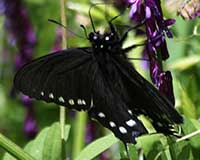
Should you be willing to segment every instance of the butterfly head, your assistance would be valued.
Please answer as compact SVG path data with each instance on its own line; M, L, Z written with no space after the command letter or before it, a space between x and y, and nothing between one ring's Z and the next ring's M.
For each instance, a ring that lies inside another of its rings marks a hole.
M116 47L116 43L117 45L119 41L119 38L117 34L118 33L109 32L102 34L99 32L92 32L90 33L88 38L92 45L94 49L103 50L113 50L113 47Z

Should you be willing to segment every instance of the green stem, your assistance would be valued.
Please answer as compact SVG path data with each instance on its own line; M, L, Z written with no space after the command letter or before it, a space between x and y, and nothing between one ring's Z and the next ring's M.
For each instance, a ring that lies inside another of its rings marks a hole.
M86 122L87 118L87 114L84 112L78 112L76 116L76 118L74 132L73 146L72 151L72 159L75 159L77 157L84 145L85 134Z
M16 158L20 160L37 160L35 159L30 155L27 153L21 148L14 143L10 140L0 133L0 146L4 149L9 153L15 157Z
M65 114L66 110L65 107L61 106L60 107L60 121L61 133L61 137L63 141L65 138L65 130L64 132L65 126ZM66 26L66 22L65 9L66 0L60 0L60 4L61 12L60 11L61 17L61 23ZM62 36L62 47L63 49L67 48L67 39L66 32L65 28L61 28L63 29L62 32L63 33Z
M200 134L200 129L198 130L197 130L191 133L180 138L175 141L178 142L179 142L190 138L199 134Z

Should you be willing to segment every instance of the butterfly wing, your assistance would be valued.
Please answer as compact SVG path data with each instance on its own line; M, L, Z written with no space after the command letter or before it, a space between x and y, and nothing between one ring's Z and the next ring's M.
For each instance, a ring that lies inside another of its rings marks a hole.
M90 66L94 64L93 63L91 55L91 48L74 48L56 52L37 59L31 62L20 69L16 75L14 80L14 84L17 89L25 94L30 96L39 100L43 100L47 102L52 102L75 109L79 110L83 109L84 111L90 107L91 97L91 85L92 80L90 75L94 74L95 68Z
M106 68L98 67L97 70L94 81L93 90L93 102L94 104L89 111L89 115L90 117L95 119L100 122L103 126L111 130L115 135L117 137L123 141L125 143L135 143L135 138L142 134L148 133L147 132L147 131L143 125L137 118L137 116L133 115L131 111L128 108L121 97L123 93L123 87L121 79L115 66L111 63L107 64Z
M165 97L161 96L161 95L157 89L140 75L126 59L122 59L121 57L114 57L113 62L117 68L124 85L124 90L126 90L128 96L124 97L123 97L132 112L138 115L143 114L149 117L152 122L153 125L158 132L161 132L165 134L172 134L174 133L170 130L173 128L172 125L177 124L179 124L183 122L183 120L179 113L175 110L173 106Z

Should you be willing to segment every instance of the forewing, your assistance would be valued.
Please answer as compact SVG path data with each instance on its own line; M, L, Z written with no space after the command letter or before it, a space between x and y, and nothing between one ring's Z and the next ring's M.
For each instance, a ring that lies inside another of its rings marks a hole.
M108 74L112 76L105 75L110 71L106 72L102 71L102 68L98 68L95 77L93 91L93 105L89 111L89 115L90 117L95 119L100 122L103 126L111 130L115 135L117 137L120 139L125 143L135 143L135 138L142 134L147 133L147 132L142 123L138 120L136 115L132 114L131 109L130 111L124 102L121 97L121 94L124 92L119 90L123 89L120 87L121 79L118 75L117 71L115 70L116 68L111 64L110 63L108 67L107 65L107 69L113 72Z
M35 98L39 100L43 100L47 102L52 102L75 109L80 110L85 110L90 107L91 97L91 84L92 80L91 78L94 73L96 68L92 67L93 63L91 55L91 48L75 48L56 52L43 57L37 59L31 62L20 69L16 75L14 80L14 84L17 89L30 97Z
M183 122L183 120L179 113L175 110L173 106L166 98L161 95L157 89L140 75L126 59L119 57L116 56L113 60L113 62L116 66L117 67L120 74L120 77L122 77L123 84L128 96L124 97L124 99L129 106L132 112L133 112L139 115L139 114L143 114L147 116L151 119L152 123L157 131L161 132L165 134L171 134L170 128L171 129L173 124L179 124Z

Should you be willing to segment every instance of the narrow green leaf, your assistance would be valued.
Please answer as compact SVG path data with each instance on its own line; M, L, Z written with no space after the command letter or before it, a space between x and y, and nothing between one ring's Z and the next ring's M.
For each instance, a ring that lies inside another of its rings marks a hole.
M0 134L0 146L8 152L8 153L21 160L36 160L33 157L24 151L23 150L23 149L18 146L10 140L4 136L5 135ZM6 157L3 158L6 159Z
M192 56L181 58L180 58L172 63L171 62L168 66L169 69L173 69L180 70L180 71L185 70L199 63L200 63L200 55L190 55Z
M131 157L128 157L127 152L123 143L120 143L120 150L121 160L126 160L124 159L131 160L139 160L137 150L134 144L128 144L128 145L127 148L128 146L128 151L130 155L129 156Z
M3 160L18 160L12 156L12 155L7 152L6 152L3 157Z
M118 139L112 134L110 134L108 135L98 139L87 146L85 147L75 159L76 160L90 160L94 158L98 155L103 152L114 144L118 142Z
M178 84L180 92L181 96L180 94L181 100L181 106L180 104L181 109L185 116L192 118L196 118L197 117L196 114L196 110L194 105L191 99L190 98L190 97L183 88L181 84L179 82Z

